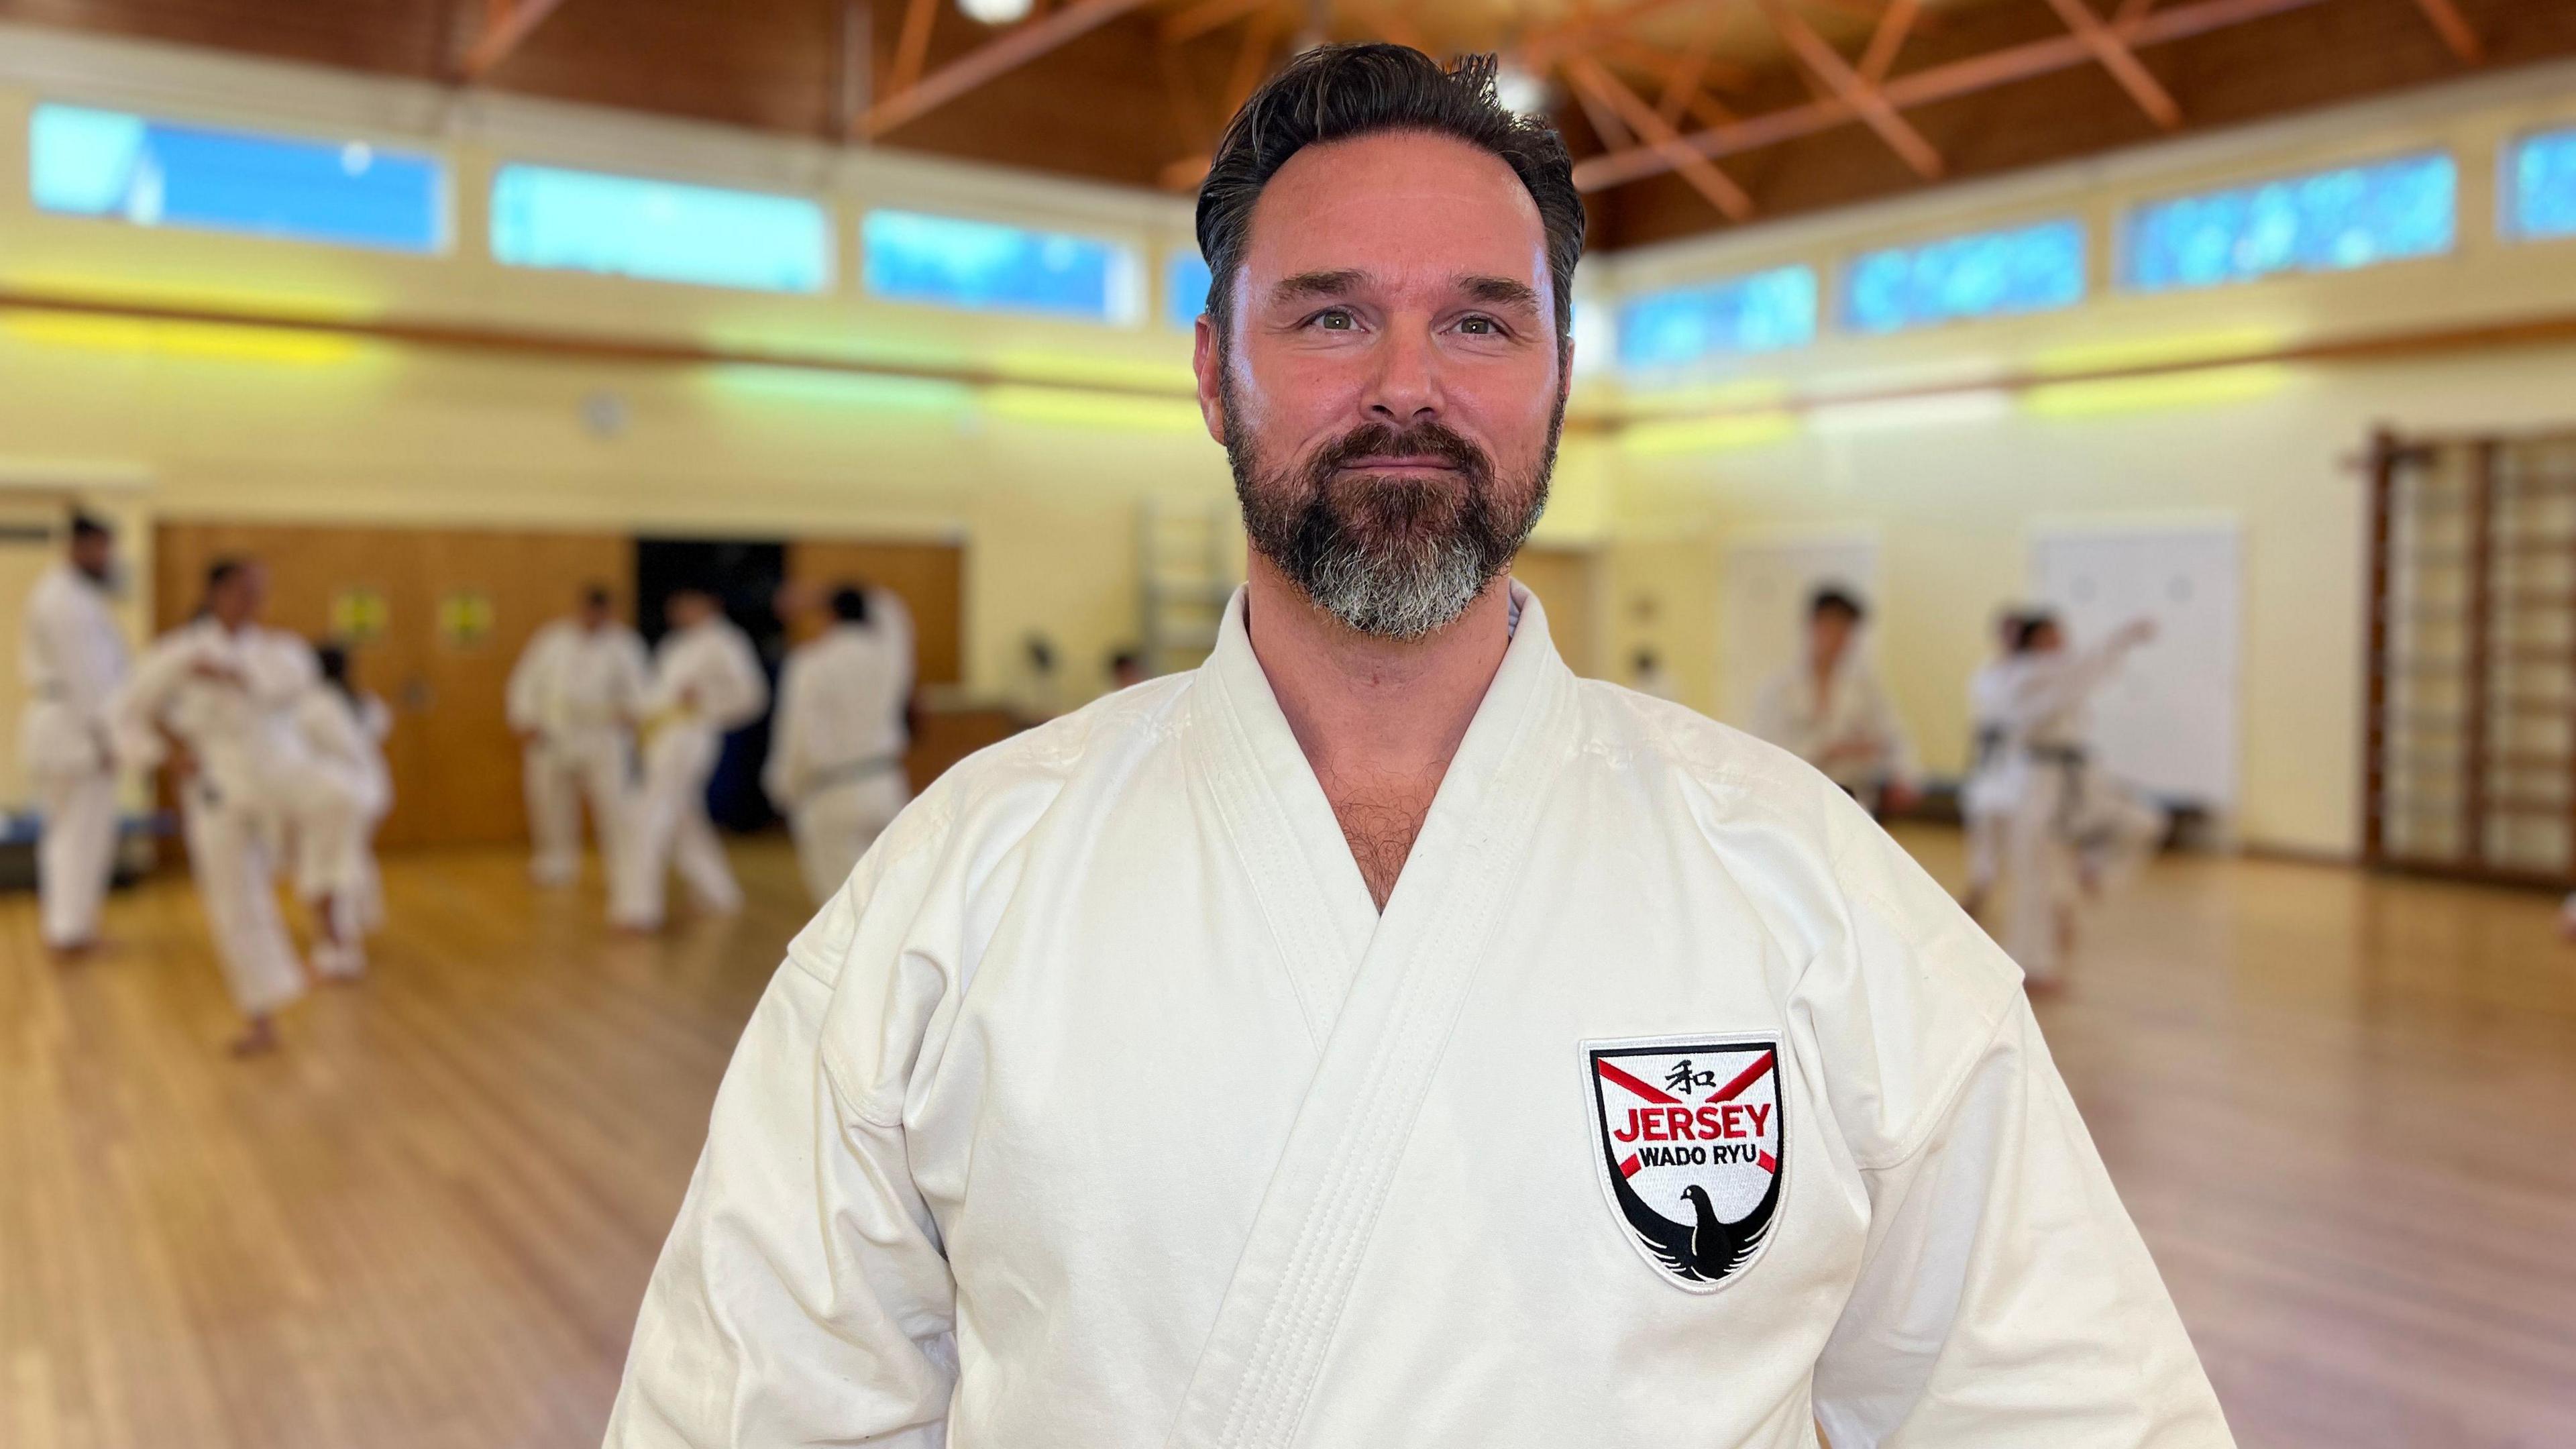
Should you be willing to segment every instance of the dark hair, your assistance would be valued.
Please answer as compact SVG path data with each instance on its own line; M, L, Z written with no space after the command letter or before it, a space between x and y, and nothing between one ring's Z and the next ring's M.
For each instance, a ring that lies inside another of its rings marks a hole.
M1838 585L1828 585L1818 588L1811 596L1809 610L1810 619L1820 617L1830 612L1839 613L1855 624L1866 618L1866 610L1856 595Z
M2013 647L2014 653L2028 653L2034 648L2039 635L2044 630L2056 628L2059 622L2054 615L2046 611L2034 610L2023 614L2018 618Z
M869 607L866 593L862 588L851 585L843 585L835 589L828 602L836 619L846 622L864 624L869 619Z
M581 602L584 606L604 609L610 606L612 599L611 591L604 585L597 583L591 583L584 586L580 595Z
M69 516L69 534L75 540L92 537L113 538L113 530L106 522L91 514L76 509Z
M208 568L205 577L205 591L210 595L231 581L250 565L251 561L247 558L235 556L223 556L215 560Z
M1232 279L1241 267L1256 201L1275 173L1304 147L1388 132L1415 131L1452 137L1508 163L1535 201L1546 235L1560 353L1571 344L1572 277L1584 248L1585 210L1562 139L1547 122L1515 115L1495 96L1496 58L1490 55L1463 56L1447 70L1418 50L1386 43L1317 46L1292 60L1254 93L1228 124L1200 190L1196 215L1197 242L1212 274L1205 307L1220 337L1229 333Z

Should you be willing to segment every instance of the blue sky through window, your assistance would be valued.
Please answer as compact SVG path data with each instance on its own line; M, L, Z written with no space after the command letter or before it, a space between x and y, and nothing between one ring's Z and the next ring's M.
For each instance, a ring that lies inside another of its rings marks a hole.
M1803 345L1814 340L1818 314L1818 282L1814 269L1799 265L1639 295L1620 302L1617 317L1617 352L1622 367L1637 370L1681 366L1717 356L1759 353Z
M1164 271L1164 315L1168 324L1181 330L1192 330L1199 315L1203 312L1211 278L1210 268L1198 253L1193 250L1172 253L1166 260Z
M2206 287L2284 273L2347 270L2395 260L2448 253L2456 228L2457 165L2448 153L2431 153L2312 173L2145 204L2131 211L2126 228L2122 280L2141 292Z
M1881 250L1855 258L1844 272L1843 318L1845 325L1864 333L1884 333L1941 322L2058 309L2081 301L2086 291L2086 235L2082 223L2068 218L2030 226L1949 237L1919 245Z
M828 288L832 274L833 235L828 210L812 199L535 165L502 166L492 185L491 244L495 259L512 266L584 271L646 280L797 293L820 293Z
M2510 150L2507 177L2510 233L2524 239L2576 236L2576 127L2524 137Z
M422 253L442 251L447 233L445 168L437 158L353 141L335 142L180 124L121 112L49 103L36 106L30 124L30 191L40 210L115 219L142 226L168 226Z
M867 291L879 297L981 310L1018 311L1109 321L1127 320L1122 249L1104 240L981 221L880 209L867 214L861 230Z

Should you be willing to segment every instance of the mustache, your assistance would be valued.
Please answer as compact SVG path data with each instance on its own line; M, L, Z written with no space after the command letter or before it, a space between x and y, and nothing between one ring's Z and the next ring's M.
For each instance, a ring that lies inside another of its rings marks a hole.
M1422 456L1438 458L1478 485L1491 482L1494 468L1490 457L1479 445L1437 421L1426 421L1400 429L1385 423L1364 424L1319 451L1308 464L1309 480L1320 487L1336 473L1367 457Z

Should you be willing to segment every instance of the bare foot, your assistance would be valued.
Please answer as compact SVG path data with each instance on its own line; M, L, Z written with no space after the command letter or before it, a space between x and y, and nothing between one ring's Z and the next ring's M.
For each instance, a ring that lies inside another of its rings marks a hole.
M99 952L102 944L96 937L80 941L49 946L48 951L51 958L57 965L68 967L81 963Z
M229 1044L230 1053L237 1059L245 1059L267 1054L278 1049L280 1040L272 1017L263 1014L251 1018L243 1033Z

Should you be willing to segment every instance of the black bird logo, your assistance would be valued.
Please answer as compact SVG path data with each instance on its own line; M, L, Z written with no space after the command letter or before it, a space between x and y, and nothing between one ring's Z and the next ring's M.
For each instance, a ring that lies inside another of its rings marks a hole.
M1610 1175L1621 1211L1646 1248L1674 1274L1688 1281L1718 1282L1744 1264L1766 1236L1776 1208L1782 1174L1773 1172L1762 1199L1741 1219L1731 1224L1720 1220L1704 1187L1694 1184L1685 1188L1681 1199L1691 1207L1695 1221L1685 1225L1652 1210L1630 1186L1613 1163Z

